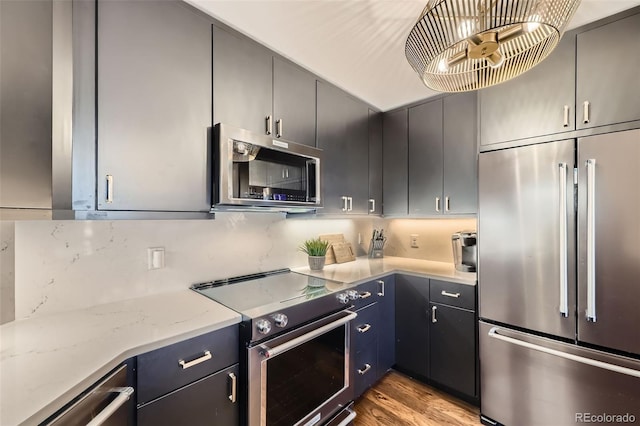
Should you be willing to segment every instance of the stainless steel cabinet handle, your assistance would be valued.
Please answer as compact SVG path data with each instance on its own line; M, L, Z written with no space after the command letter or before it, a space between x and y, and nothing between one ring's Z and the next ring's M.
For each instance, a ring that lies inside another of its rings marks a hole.
M202 356L198 358L188 362L186 362L183 360L179 360L179 365L181 365L182 369L186 369L192 367L208 360L212 359L212 355L210 351L206 350Z
M318 328L303 335L290 340L274 348L269 348L265 346L262 355L266 358L271 358L299 345L326 333L327 332L345 324L356 318L358 314L350 311L344 311L345 316L337 320Z
M347 408L346 410L349 414L339 423L332 426L346 426L352 424L352 422L357 416L356 412L353 411Z
M378 292L378 296L384 297L385 295L385 281L382 280L378 280L377 283L380 284L380 291Z
M445 211L449 212L450 210L450 199L447 195L447 197L445 197Z
M437 321L436 313L437 309L436 305L431 308L431 317L432 323L436 323Z
M595 259L595 173L596 159L589 159L586 161L587 175L587 263L587 309L586 313L587 321L596 322L596 292Z
M436 212L440 212L440 198L438 197L436 197L435 206Z
M372 294L369 292L368 291L360 293L360 297L361 299L365 299L371 296Z
M110 403L87 424L87 426L97 426L101 425L111 417L125 402L129 400L134 391L133 387L125 387L121 388L116 388L112 389L112 391L120 394Z
M106 175L106 202L108 203L112 203L113 201L113 176L111 175Z
M375 212L375 199L369 199L369 202L371 206L369 212L371 213Z
M590 105L589 101L584 101L583 104L583 123L585 123L585 124L590 122Z
M371 327L371 325L369 324L364 324L364 325L357 327L357 331L361 333L366 333Z
M341 197L341 198L343 202L343 206L341 210L344 212L348 211L348 197L344 196Z
M272 118L269 114L269 116L266 116L265 121L266 119L266 127L265 131L267 135L271 135L272 133Z
M351 197L347 197L349 205L348 210L348 211L352 211L353 210L352 206L353 208L353 198Z
M568 219L567 214L567 163L559 163L559 228L560 244L559 248L560 254L560 295L559 312L564 317L568 317L568 258L567 249L568 245L567 224Z
M276 137L278 138L282 137L283 133L283 121L282 119L278 119L277 121L276 119Z
M231 392L229 396L228 395L229 400L233 403L235 403L237 399L237 378L235 374L233 373L229 373L228 376L230 378L231 382Z
M640 371L600 361L593 359L580 356L541 346L514 338L498 334L499 328L497 327L492 327L488 333L490 337L523 347L574 361L585 364L615 372L631 376L640 378Z
M568 127L570 123L569 122L569 118L570 108L568 105L564 105L563 123L563 127Z
M357 370L360 375L364 375L365 374L371 369L371 365L366 363L363 369L359 369Z
M462 293L450 293L444 290L442 290L441 293L441 295L454 298L459 298L461 294Z

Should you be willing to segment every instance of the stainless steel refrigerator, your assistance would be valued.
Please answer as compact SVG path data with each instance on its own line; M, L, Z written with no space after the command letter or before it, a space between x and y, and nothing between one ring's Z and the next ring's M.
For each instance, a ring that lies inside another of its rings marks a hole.
M608 424L630 422L640 424L640 130L627 131L482 153L479 159L478 291L480 325L481 411L484 424L525 425L574 425L582 423Z

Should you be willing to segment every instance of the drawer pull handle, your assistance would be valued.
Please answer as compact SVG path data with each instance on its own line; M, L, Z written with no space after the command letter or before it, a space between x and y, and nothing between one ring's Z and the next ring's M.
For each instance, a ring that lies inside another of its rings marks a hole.
M237 397L237 378L235 374L233 373L229 373L228 376L231 380L231 393L228 397L231 402L235 404Z
M366 333L371 327L371 325L369 324L364 324L364 325L357 327L358 332L362 333Z
M364 375L365 374L371 369L371 365L366 363L363 369L359 369L357 370L360 375Z
M454 298L459 298L461 294L462 293L450 293L444 290L442 290L441 293L441 295Z
M206 361L212 359L212 355L210 351L205 351L203 356L188 362L183 361L185 360L179 360L179 364L181 365L182 369L186 369L189 368Z
M360 293L360 297L361 299L365 299L371 296L372 295L371 292L365 291L367 292L364 292Z

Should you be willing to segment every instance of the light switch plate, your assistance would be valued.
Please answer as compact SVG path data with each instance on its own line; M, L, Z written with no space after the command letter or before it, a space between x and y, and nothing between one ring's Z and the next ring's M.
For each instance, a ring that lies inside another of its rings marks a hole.
M151 270L164 268L165 264L165 251L164 247L153 247L148 249L148 270Z

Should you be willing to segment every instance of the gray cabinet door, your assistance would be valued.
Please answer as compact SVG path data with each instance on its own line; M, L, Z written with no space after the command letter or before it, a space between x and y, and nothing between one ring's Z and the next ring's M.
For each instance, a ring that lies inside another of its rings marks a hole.
M383 151L382 128L382 114L369 109L369 201L368 212L372 215L380 215L382 212L382 198L383 176Z
M208 132L211 125L211 26L208 20L191 10L185 3L175 1L98 1L97 69L98 209L114 210L209 211L210 190L208 166ZM107 203L107 175L113 176L112 201Z
M386 216L406 216L408 211L408 109L402 109L397 111L389 113L385 113L383 117L383 214Z
M444 139L443 149L444 161L444 208L445 214L472 214L477 212L477 118L476 114L477 106L476 92L471 92L449 96L443 99L444 123L443 127Z
M575 129L575 112L573 108L575 101L575 36L565 35L556 48L544 61L524 74L512 80L480 91L480 144L486 145L563 132ZM564 106L569 108L567 126L564 120Z
M638 79L638 69L640 69L640 13L577 35L577 78L576 87L577 127L581 129L636 120L640 120L640 83ZM583 111L585 102L589 103L588 123Z
M0 207L15 208L31 208L52 209L52 119L52 0L33 1L0 1L0 100Z
M403 275L396 275L395 282L395 292L396 326L395 330L396 342L396 365L399 370L425 378L429 378L429 323L430 319L429 302L429 279Z
M137 413L137 424L142 426L171 425L227 425L231 426L239 424L239 402L237 398L233 399L234 392L232 388L234 380L238 380L239 372L238 363L223 370L199 380L138 408Z
M273 109L274 131L277 137L314 147L316 143L315 121L316 117L316 79L314 75L280 58L273 57ZM278 136L275 125L279 125L282 130L282 134Z
M267 49L245 38L214 26L213 31L213 124L221 123L230 125L255 132L259 134L265 134L267 130L267 122L266 117L271 116L272 108L272 54ZM271 133L275 135L275 121L271 120Z
M381 378L396 363L395 340L396 342L395 331L396 322L395 318L396 308L395 285L395 276L391 275L377 280L378 294L378 304L380 316L380 324L378 332L378 366L377 379Z
M324 150L323 187L324 207L320 213L325 214L346 214L351 213L366 214L368 201L368 108L342 91L326 83L318 81L317 86L318 107L317 114L317 139L318 147ZM345 203L342 197L351 197L351 202ZM345 211L345 206L352 211Z
M431 314L430 345L430 376L432 380L471 397L476 397L476 373L475 369L476 363L476 334L475 327L476 323L475 312L444 305L430 303Z
M410 215L441 215L444 209L442 197L443 185L443 102L440 98L439 100L428 102L409 109L409 148L408 198Z

